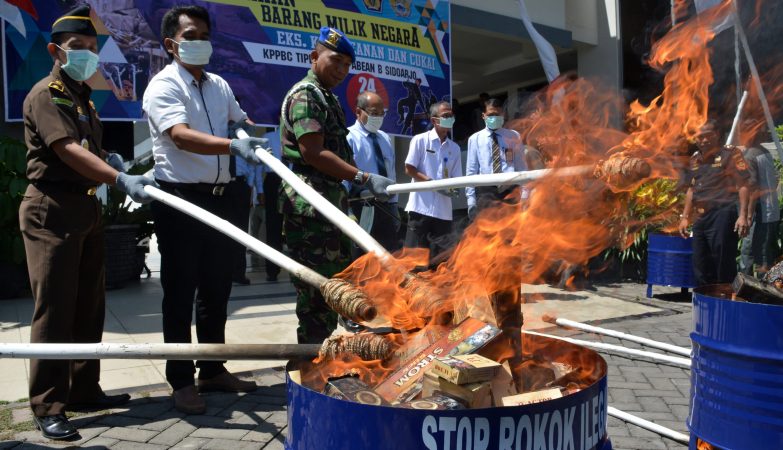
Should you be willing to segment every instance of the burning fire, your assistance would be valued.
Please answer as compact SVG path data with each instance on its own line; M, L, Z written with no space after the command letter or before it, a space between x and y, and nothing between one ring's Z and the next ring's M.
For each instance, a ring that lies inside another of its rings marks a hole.
M491 299L499 295L519 309L521 283L539 283L548 272L571 265L583 265L608 247L627 247L638 229L670 218L678 204L670 199L652 201L659 209L645 220L621 223L620 218L627 215L632 192L647 192L641 186L662 178L677 180L687 159L679 158L708 116L709 90L714 81L708 45L716 36L713 27L734 12L730 1L677 25L654 45L648 64L665 74L663 91L647 105L635 100L628 107L617 93L585 79L562 76L534 99L535 112L509 124L541 151L550 168L598 164L606 159L635 157L646 161L652 169L648 176L627 185L611 185L604 179L588 176L567 178L547 177L530 184L531 196L520 205L502 204L486 210L465 230L464 235L445 261L433 269L425 271L429 255L422 249L404 249L387 266L371 254L365 255L337 276L363 288L388 326L407 332L390 336L398 347L405 345L450 322L469 316L491 323L498 323L497 309L508 305L493 305ZM319 385L328 377L357 372L367 384L374 385L405 359L399 355L397 359L383 362L346 359L318 363L308 375L311 382ZM746 142L765 128L753 85L749 87L752 96L747 109L756 120L744 125L740 137ZM591 379L596 367L582 365L578 352L565 356L578 371L570 382ZM514 356L506 339L503 345L493 347L491 356L501 362ZM522 366L531 375L546 362L528 358ZM767 93L772 105L781 103L783 85ZM546 385L546 377L524 381L526 390ZM534 354L537 343L526 338L523 348L526 355ZM780 81L780 67L764 76ZM624 115L627 132L614 125ZM679 18L686 14L682 8L676 9Z

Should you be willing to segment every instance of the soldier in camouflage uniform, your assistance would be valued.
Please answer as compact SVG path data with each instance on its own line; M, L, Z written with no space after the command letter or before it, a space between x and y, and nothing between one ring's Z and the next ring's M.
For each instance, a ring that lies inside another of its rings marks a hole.
M281 114L281 138L283 159L292 164L293 171L304 181L341 210L348 212L347 192L340 182L347 180L364 186L378 198L385 201L389 198L385 188L393 181L381 176L362 172L355 167L351 149L346 138L348 133L343 112L337 98L330 90L345 79L354 60L353 46L341 31L324 26L311 56L312 67L305 78L293 86L284 99ZM280 207L283 218L283 233L293 258L328 278L343 270L350 262L350 246L346 237L288 184L283 182L281 186ZM337 316L326 304L318 289L295 279L294 284L297 291L296 313L299 320L297 338L299 343L320 343L333 332L337 324Z

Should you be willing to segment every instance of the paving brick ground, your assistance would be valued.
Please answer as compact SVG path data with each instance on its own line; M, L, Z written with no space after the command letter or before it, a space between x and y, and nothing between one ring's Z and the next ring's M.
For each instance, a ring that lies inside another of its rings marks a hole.
M8 429L0 431L0 436L7 440L0 442L0 449L63 448L77 446L88 448L141 449L185 448L190 449L282 449L286 431L286 417L284 372L279 368L262 370L249 374L261 387L255 392L247 394L206 394L207 414L199 416L187 416L175 411L166 386L151 386L133 394L133 400L125 407L94 414L76 416L71 419L81 432L81 440L65 443L57 443L44 439L32 427L27 405L22 403L0 406L0 417L7 417ZM687 433L685 422L688 415L689 370L644 359L602 352L609 366L609 401L612 406L683 433ZM598 287L601 294L629 301L646 303L663 309L660 314L611 320L598 325L681 346L690 346L691 315L690 303L670 288L657 299L644 299L644 286L623 284ZM615 449L682 449L686 446L610 417L607 428ZM622 344L634 348L643 348L631 342L621 342L617 339L553 328L547 332L583 339Z

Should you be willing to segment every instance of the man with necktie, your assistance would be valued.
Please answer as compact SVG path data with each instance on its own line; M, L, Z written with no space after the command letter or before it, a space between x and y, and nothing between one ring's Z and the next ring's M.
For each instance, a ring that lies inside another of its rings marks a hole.
M358 95L355 113L358 120L348 130L347 140L352 149L357 168L368 173L374 173L396 181L394 150L389 137L381 128L385 115L385 106L381 97L374 92L366 91ZM396 251L400 246L397 234L401 222L397 205L398 200L395 194L388 201L372 200L364 202L359 201L353 202L352 208L355 215L363 219L359 221L383 247L390 251ZM354 259L363 253L354 245L353 252Z
M482 116L485 123L485 128L473 134L468 141L466 176L478 174L486 174L522 171L527 170L524 149L520 136L516 131L503 128L505 111L503 103L499 98L489 98L484 104L484 112ZM466 188L469 215L472 220L479 210L489 206L492 202L503 200L514 186L486 186L477 188L470 187Z

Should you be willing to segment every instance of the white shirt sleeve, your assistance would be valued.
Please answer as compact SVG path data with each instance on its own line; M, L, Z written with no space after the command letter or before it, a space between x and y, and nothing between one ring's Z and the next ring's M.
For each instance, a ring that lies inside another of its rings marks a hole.
M151 124L161 133L165 132L175 125L180 124L188 124L189 121L185 103L180 88L176 83L165 80L159 80L149 87L145 93L145 111Z
M414 167L421 172L421 165L422 155L424 150L419 143L422 139L415 139L415 138L411 140L408 155L406 156L405 163L406 165L410 165Z
M235 96L232 90L228 84L225 80L221 78L221 83L227 99L228 103L228 117L229 121L233 122L237 122L245 120L247 118L247 114L243 111L241 107L237 101Z
M479 173L478 144L478 134L473 134L468 141L466 171L466 175L474 175ZM476 205L475 187L467 186L465 190L468 206Z
M455 143L453 147L454 148L453 153L453 158L456 163L449 170L452 177L459 177L463 176L462 171L461 150Z

